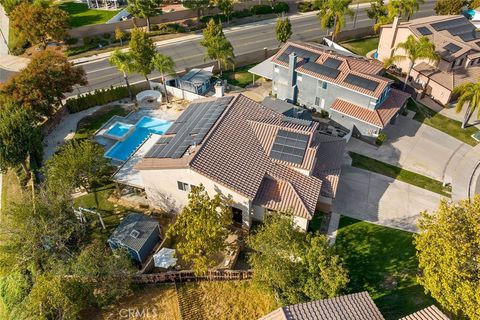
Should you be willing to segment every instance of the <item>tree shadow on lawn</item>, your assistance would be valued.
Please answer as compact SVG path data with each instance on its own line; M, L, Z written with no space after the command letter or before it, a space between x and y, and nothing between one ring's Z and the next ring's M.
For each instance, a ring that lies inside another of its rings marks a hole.
M413 234L408 232L376 225L342 216L335 246L338 252L343 259L349 274L350 281L347 287L347 293L368 291L384 315L386 319L398 319L398 315L404 315L433 304L434 300L423 293L423 287L417 283L416 278L418 271L418 265L415 248L413 244Z

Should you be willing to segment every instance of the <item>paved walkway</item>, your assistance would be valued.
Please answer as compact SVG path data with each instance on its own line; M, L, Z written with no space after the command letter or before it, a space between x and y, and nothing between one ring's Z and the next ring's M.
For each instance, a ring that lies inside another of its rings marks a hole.
M411 185L388 177L365 170L347 166L343 166L336 198L333 205L333 212L339 214L362 220L364 220L386 226L413 232L417 232L416 223L417 219L422 211L427 210L431 212L437 209L441 199L441 195Z
M356 139L351 139L347 145L347 150L356 152L370 157L432 178L441 181L445 181L446 175L447 167L456 156L463 154L469 151L471 147L452 137L434 128L403 116L399 116L395 125L387 127L385 131L388 138L386 142L380 147L376 147Z
M73 137L77 127L78 122L83 118L94 113L96 111L104 106L97 106L80 112L72 114L69 114L62 119L60 124L43 140L44 148L44 154L43 161L48 160L56 151L58 147L62 146L65 142Z

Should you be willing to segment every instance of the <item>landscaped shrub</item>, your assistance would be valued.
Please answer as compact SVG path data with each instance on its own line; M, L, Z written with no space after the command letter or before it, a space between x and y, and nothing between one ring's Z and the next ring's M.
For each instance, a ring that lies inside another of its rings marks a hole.
M318 7L316 6L314 2L301 2L299 3L298 4L298 11L301 12L308 12L318 10Z
M377 146L381 146L383 143L387 138L386 134L382 132L382 133L379 134L375 141L375 143Z
M65 42L65 44L70 45L74 45L78 43L78 38L74 38L74 37L67 36L64 40Z
M273 5L273 9L274 13L285 13L289 12L289 5L285 2L278 2Z
M225 15L221 14L218 14L214 15L204 16L200 18L200 21L204 23L208 23L212 18L216 23L222 22L226 22L227 21L227 17Z
M84 45L98 45L100 42L101 41L99 37L97 36L87 36L83 38Z
M103 33L102 36L104 39L110 39L111 38L111 34L109 33Z
M74 113L82 111L92 107L105 104L110 102L128 97L128 89L125 87L114 87L107 89L96 90L92 93L88 93L80 96L76 98L72 98L66 101L66 106L70 113ZM137 93L140 91L136 87L132 87L132 95Z
M250 8L251 13L255 15L266 14L270 14L274 12L272 7L269 5L255 5Z
M238 11L233 12L231 16L233 18L242 18L252 16L251 10L245 9L244 10Z
M164 24L156 25L156 27L155 28L151 28L152 31L147 34L150 36L155 36L167 34L178 33L182 33L187 32L187 29L183 26L177 23L167 23L169 24Z

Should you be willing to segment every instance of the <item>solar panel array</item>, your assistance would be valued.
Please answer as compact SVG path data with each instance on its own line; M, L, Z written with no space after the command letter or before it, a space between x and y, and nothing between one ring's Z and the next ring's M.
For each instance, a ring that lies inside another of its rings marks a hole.
M346 81L345 82L371 91L375 91L379 84L378 82L359 76L352 74L348 74L344 81Z
M323 64L324 65L331 68L338 69L338 68L342 63L344 61L330 57L326 59Z
M323 75L330 78L334 79L339 75L340 71L336 69L326 66L326 65L309 62L302 66L305 69L313 72L319 74Z
M430 25L437 31L441 31L455 28L459 26L464 25L469 22L466 18L462 17L463 18L459 18L445 21L437 22Z
M201 143L206 135L232 100L232 97L223 97L211 101L195 103L191 104L171 126L165 133L165 136L161 137L157 142L146 154L144 158L181 158L190 146Z
M301 134L284 130L278 130L270 155L271 158L297 164L302 164L305 153L308 143L309 139L309 135Z
M301 48L293 47L295 46L290 46L285 49L285 50L277 59L283 62L289 63L289 56L293 51L298 56L309 61L315 61L321 56L318 54Z
M461 47L458 46L452 43L448 43L447 45L443 47L444 49L453 54L454 53L459 52L457 51L461 50Z
M455 19L431 24L432 27L437 31L441 31L446 30L453 36L458 36L464 41L468 42L473 40L480 39L480 33L476 31L476 27L465 17Z
M424 37L425 36L433 34L427 27L420 27L416 29L418 30L417 31L421 33Z

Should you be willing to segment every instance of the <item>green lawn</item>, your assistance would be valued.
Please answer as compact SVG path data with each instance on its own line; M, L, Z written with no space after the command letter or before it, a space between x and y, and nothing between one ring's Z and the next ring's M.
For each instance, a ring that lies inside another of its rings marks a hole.
M367 37L369 38L364 38L360 39L350 40L340 43L341 45L352 52L362 56L366 56L367 53L378 48L379 38L377 37Z
M450 135L455 138L472 146L474 146L478 143L471 136L479 131L475 126L469 126L463 130L461 127L461 122L447 117L438 113L424 105L411 99L408 100L407 107L408 109L416 112L414 119L425 124L437 129L445 133Z
M341 217L339 229L337 235L335 247L343 258L349 273L350 281L346 290L350 293L368 291L386 319L397 319L431 305L436 302L430 297L425 295L423 287L417 283L416 276L419 271L415 248L412 242L413 238L412 233L384 227L345 217Z
M111 184L106 186L95 189L93 192L79 197L75 199L75 206L95 210L101 213L103 219L106 226L106 230L103 230L97 217L93 216L88 218L91 223L90 227L92 231L91 233L92 239L97 239L106 240L111 233L118 225L121 219L130 211L124 207L116 205L108 200L110 196L115 190L115 184Z
M349 152L350 156L352 159L352 166L364 169L381 174L385 175L390 177L416 186L448 197L451 196L450 192L442 186L442 182L436 180L419 174L377 160L354 152Z
M83 139L92 137L95 132L112 117L116 115L121 116L127 115L130 111L129 109L121 106L116 105L112 106L105 107L93 113L92 115L85 117L79 121L75 135L75 139Z
M95 10L89 9L87 4L83 3L78 3L71 1L65 1L58 4L58 8L65 10L70 16L70 27L74 28L86 25L98 24L102 24L106 22L114 16L120 11L118 10Z
M252 84L253 79L253 75L247 71L257 64L251 64L253 65L248 65L243 67L237 68L235 68L235 71L231 70L223 72L222 79L226 79L227 80L229 84L240 87L245 88L247 85ZM257 75L256 79L260 78Z

